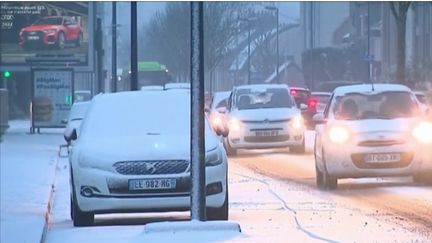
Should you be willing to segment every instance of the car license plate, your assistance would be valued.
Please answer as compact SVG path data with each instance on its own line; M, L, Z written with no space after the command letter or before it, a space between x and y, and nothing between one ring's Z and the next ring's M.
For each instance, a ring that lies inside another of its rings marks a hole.
M402 159L401 158L400 154L396 153L378 153L376 154L366 154L364 158L365 162L368 163L381 163L398 162Z
M278 135L278 131L276 130L267 130L265 131L256 131L256 136L262 137L269 136L276 136Z
M39 40L39 36L28 36L28 38L27 36L28 40Z
M147 190L166 189L172 189L176 187L176 179L171 178L168 178L164 179L133 179L129 180L129 190Z

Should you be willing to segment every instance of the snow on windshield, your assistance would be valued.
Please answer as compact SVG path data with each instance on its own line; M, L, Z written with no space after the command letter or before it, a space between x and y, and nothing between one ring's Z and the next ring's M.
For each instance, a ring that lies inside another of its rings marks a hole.
M264 91L259 91L248 89L239 89L236 96L236 103L239 110L249 109L272 108L289 108L293 106L292 100L287 90L279 88L270 88Z
M336 119L346 120L369 119L390 119L406 117L412 117L418 115L418 107L416 104L414 96L408 92L396 92L393 91L389 92L385 92L372 94L358 93L349 93L344 96L336 97L336 104L334 110Z

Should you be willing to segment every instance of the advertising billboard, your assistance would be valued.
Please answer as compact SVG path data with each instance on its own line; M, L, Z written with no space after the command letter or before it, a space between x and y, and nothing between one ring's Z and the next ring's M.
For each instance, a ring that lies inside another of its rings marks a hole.
M69 113L73 100L73 73L72 69L47 70L45 69L33 69L32 72L33 88L33 92L31 108L32 118L32 128L66 127L63 120L68 118Z
M88 61L89 41L89 6L88 2L2 2L0 10L1 25L0 34L1 65L25 65L28 58L33 58L39 55L71 55L78 60L78 65L86 65Z

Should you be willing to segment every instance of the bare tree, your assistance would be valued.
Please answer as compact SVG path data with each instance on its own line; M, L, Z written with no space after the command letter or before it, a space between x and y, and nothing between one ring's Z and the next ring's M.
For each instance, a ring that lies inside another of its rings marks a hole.
M406 57L405 53L406 49L406 25L407 13L412 2L390 2L390 7L394 17L396 21L397 29L397 70L396 75L398 82L406 83L405 77L406 77L405 69Z
M189 77L190 67L190 5L186 2L169 2L163 12L157 14L150 22L149 26L145 29L144 46L145 57L164 63L175 76L183 79ZM204 6L204 47L205 69L206 73L212 72L219 63L229 54L237 33L237 17L239 13L247 10L248 3L214 2L206 2Z

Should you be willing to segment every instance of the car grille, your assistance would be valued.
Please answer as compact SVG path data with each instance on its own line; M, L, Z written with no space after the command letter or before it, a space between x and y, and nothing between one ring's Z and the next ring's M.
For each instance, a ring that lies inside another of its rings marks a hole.
M276 136L245 136L244 139L245 142L253 143L257 143L274 142L281 142L289 140L290 136L288 135L278 135Z
M369 163L365 162L364 158L366 154L364 153L355 153L351 155L351 158L353 162L358 168L365 169L385 169L396 168L400 168L408 166L411 162L414 156L414 153L410 152L404 152L399 154L401 154L401 160L397 162L379 163Z
M370 147L389 146L402 144L405 142L398 140L366 140L364 141L360 141L358 144L359 146Z
M114 164L114 167L117 172L124 175L151 175L172 174L178 174L183 173L187 171L189 167L189 162L185 160L158 160L156 161L128 161L118 162Z
M269 124L282 123L286 123L290 121L290 119L273 120L266 120L268 119L264 120L256 121L250 120L243 120L240 122L247 124Z

